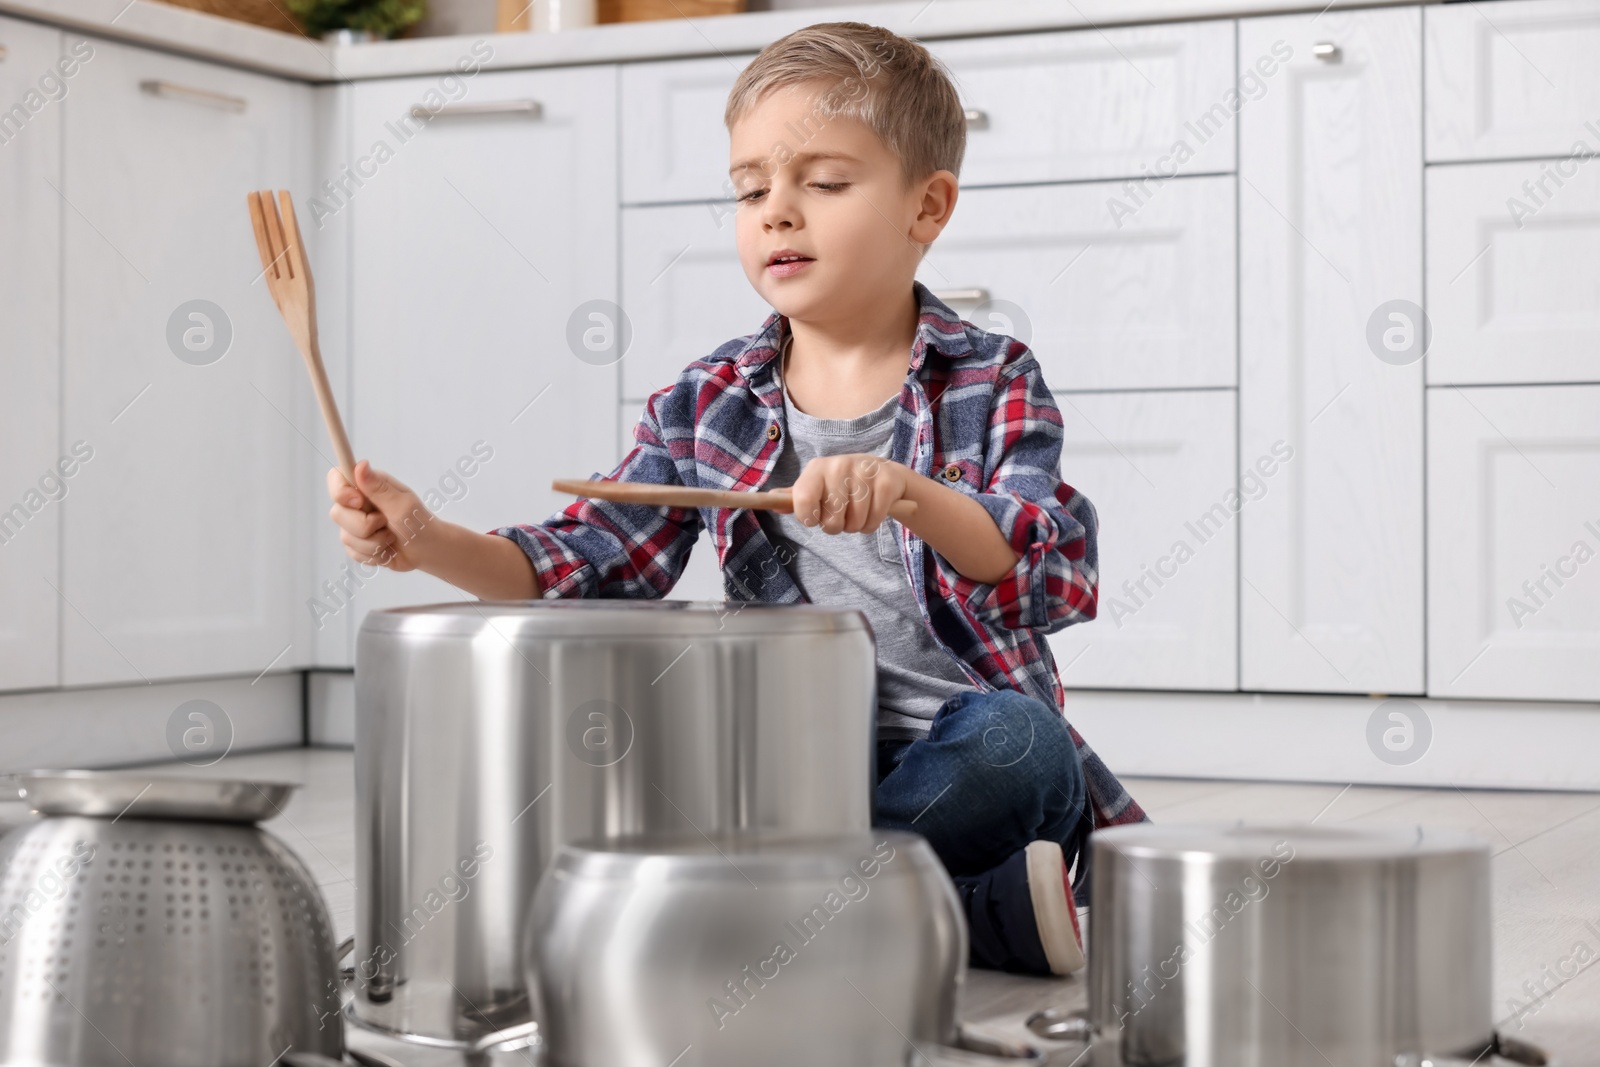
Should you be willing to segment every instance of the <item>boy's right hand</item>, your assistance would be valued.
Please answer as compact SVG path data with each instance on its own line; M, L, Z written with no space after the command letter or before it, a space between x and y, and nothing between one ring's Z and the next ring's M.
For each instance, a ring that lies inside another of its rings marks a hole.
M326 485L333 503L329 515L340 529L340 540L354 561L382 566L395 571L410 571L418 567L434 517L414 491L387 474L372 469L365 459L354 466L356 486L349 485L339 469L329 469ZM369 503L374 510L365 510Z

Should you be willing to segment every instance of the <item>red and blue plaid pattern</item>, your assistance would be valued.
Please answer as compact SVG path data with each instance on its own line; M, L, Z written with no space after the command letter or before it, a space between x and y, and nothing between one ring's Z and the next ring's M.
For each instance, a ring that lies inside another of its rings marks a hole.
M914 283L921 314L891 441L890 458L971 496L984 506L1021 559L1009 576L992 586L964 577L906 528L895 526L925 623L981 689L1015 689L1061 709L1065 696L1045 634L1095 617L1097 606L1096 514L1089 500L1059 478L1062 416L1027 345L963 321L919 283ZM678 509L580 499L541 525L515 525L492 531L516 540L532 561L545 597L662 597L671 591L703 529L711 532L729 599L784 604L805 600L749 509ZM784 431L782 391L774 369L789 321L775 312L755 334L727 342L650 398L634 433L635 446L607 479L743 491L761 490L773 469ZM1142 821L1147 816L1075 729L1096 827Z

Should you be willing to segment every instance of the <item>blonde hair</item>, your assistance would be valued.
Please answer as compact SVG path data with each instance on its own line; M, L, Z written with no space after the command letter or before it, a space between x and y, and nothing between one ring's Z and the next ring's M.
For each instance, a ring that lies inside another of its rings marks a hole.
M886 147L900 159L906 185L944 169L959 175L966 142L965 112L946 67L918 43L878 27L856 22L816 23L788 35L766 46L739 76L730 92L725 111L725 124L730 129L773 90L821 81L830 85L814 99L813 114L820 123L840 117L857 119L873 130ZM795 153L793 146L773 145L773 156ZM800 132L809 139L809 129Z

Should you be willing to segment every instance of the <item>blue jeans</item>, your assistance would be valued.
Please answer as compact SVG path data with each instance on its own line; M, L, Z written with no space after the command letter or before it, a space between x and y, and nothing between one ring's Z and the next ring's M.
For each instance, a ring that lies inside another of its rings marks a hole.
M874 825L923 834L952 877L978 874L993 868L1035 839L1060 842L1069 867L1081 850L1092 825L1081 763L1066 722L1054 708L1014 690L973 691L952 696L936 713L926 739L878 741ZM1086 903L1087 862L1080 864L1074 896Z

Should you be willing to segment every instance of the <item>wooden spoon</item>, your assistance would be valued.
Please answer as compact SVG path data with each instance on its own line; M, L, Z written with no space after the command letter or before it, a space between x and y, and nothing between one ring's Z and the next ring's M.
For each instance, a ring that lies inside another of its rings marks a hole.
M585 497L623 503L636 503L657 506L688 508L710 507L764 510L793 513L793 499L787 490L764 492L731 491L659 485L654 483L564 479L554 481L551 486L555 491ZM890 506L888 514L902 523L915 515L918 506L912 500L901 500Z
M287 190L278 191L275 199L271 189L247 193L247 201L267 287L302 355L343 476L351 486L355 486L353 454L321 358L317 332L314 284L302 242L291 197Z

